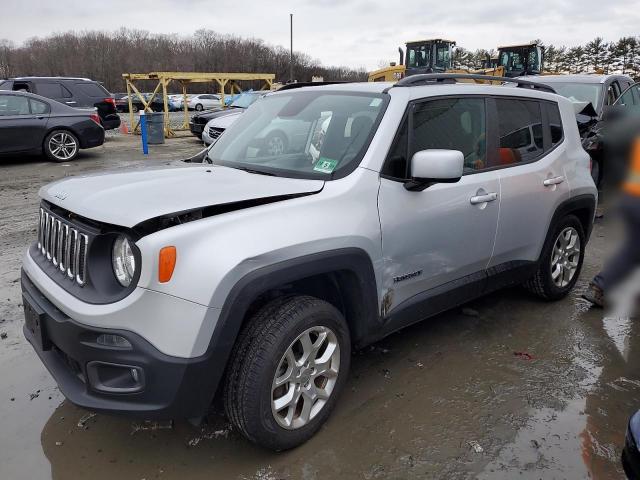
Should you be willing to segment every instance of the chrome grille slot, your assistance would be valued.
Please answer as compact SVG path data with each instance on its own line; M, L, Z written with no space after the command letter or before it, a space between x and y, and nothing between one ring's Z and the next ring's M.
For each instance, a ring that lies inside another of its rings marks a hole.
M84 234L78 234L78 243L76 251L77 262L76 267L76 282L81 286L85 284L86 262L87 251L88 241L88 236Z
M72 223L68 223L65 219L58 218L41 207L39 215L38 240L38 250L56 269L62 275L81 286L86 284L86 274L89 236L79 231Z

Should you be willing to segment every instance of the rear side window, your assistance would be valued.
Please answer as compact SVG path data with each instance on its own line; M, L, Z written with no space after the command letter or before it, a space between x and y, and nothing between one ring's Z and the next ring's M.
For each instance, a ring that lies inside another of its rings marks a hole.
M62 98L71 98L72 96L71 92L59 83L37 83L36 85L37 93L42 96L49 98L55 99Z
M76 87L84 94L90 97L100 97L104 98L110 96L110 93L103 87L97 83L84 82L82 83L75 83Z
M0 81L0 90L12 90L13 84L13 82L11 81Z
M33 99L29 99L32 114L45 114L49 112L49 105L41 101Z
M499 147L498 158L499 166L503 166L534 161L544 153L543 131L541 106L539 102L519 99L496 99L496 104L498 119Z
M563 130L561 118L559 110L558 105L554 103L545 102L544 104L547 111L548 120L549 124L551 140L551 148L553 148L557 145L562 142L563 138Z

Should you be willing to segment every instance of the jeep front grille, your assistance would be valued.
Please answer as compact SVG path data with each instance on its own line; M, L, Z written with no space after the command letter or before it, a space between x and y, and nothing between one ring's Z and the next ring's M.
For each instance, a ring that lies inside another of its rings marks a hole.
M39 217L38 240L38 251L61 273L82 287L86 282L86 264L88 249L88 235L81 232L71 224L55 216L41 207Z

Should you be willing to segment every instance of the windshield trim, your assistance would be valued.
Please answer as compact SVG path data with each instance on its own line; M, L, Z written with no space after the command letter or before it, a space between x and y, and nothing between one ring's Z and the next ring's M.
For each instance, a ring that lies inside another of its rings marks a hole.
M350 90L328 90L323 89L321 92L332 95L357 96L376 98L380 98L382 102L379 113L364 143L357 155L344 167L335 171L330 174L318 172L304 172L279 168L274 168L263 165L257 165L252 163L224 161L206 156L213 165L220 165L232 168L236 165L253 170L257 172L262 171L267 174L287 178L291 178L329 181L341 179L351 174L359 167L371 144L386 113L391 97L388 93L382 92L348 91ZM296 95L303 94L310 91L306 88L301 90L288 90L281 93L276 92L270 95L271 98L281 95ZM208 153L212 150L216 143L213 143L209 148ZM249 107L250 109L256 102Z

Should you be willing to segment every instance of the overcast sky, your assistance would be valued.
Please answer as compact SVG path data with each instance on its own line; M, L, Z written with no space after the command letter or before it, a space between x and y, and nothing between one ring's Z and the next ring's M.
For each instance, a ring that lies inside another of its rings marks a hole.
M631 35L640 35L640 0L553 0L517 1L505 0L483 1L447 0L442 1L412 0L295 0L258 1L226 0L81 0L1 0L2 9L0 20L0 37L19 43L30 37L72 30L113 30L123 26L164 33L187 35L200 28L263 39L267 43L289 47L289 13L294 13L294 49L305 52L327 65L346 65L376 69L380 62L396 60L398 47L406 41L432 37L442 37L458 41L458 45L469 49L494 48L499 45L521 43L540 37L547 44L575 46L600 35L608 41Z

